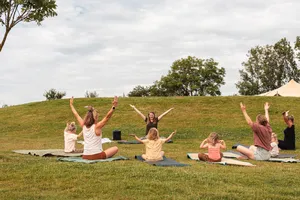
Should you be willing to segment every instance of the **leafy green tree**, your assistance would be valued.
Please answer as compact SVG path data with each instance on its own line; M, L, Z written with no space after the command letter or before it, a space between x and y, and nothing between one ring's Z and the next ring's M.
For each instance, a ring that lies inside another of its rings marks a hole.
M295 49L297 58L300 63L300 36L297 36L295 44L295 48L294 46Z
M43 20L48 17L53 17L57 15L55 11L56 7L56 0L0 0L0 25L4 26L4 34L2 40L0 44L0 52L1 52L6 41L8 35L12 28L16 26L19 22L30 22L35 21L39 26Z
M128 96L131 97L142 97L149 96L149 87L146 87L139 85L137 86L133 89L133 90L129 92Z
M50 89L50 90L45 92L43 95L44 96L45 96L47 100L51 100L62 99L66 94L66 92L61 92L57 91L54 89Z
M86 91L85 96L87 98L94 98L99 96L99 94L95 91L92 92Z
M194 57L188 56L190 57L180 59L175 61L171 67L171 70L169 70L168 75L162 77L160 81L156 82L157 87L164 96L205 96L209 95L212 96L221 95L220 86L225 84L224 80L225 72L225 68L218 68L218 63L211 58L205 60Z
M296 81L300 81L300 71L297 65L295 58L296 55L294 50L285 37L273 45L257 46L249 51L248 60L242 63L244 69L240 71L240 76L241 80L235 85L239 89L239 93L243 95L254 95L266 92L280 87L285 84L292 79ZM296 50L297 43L296 41L295 48Z
M154 85L147 87L137 86L130 92L128 96L204 96L208 95L212 96L221 95L220 86L224 84L225 68L218 68L218 63L211 59L206 60L193 57L189 56L189 57L180 59L175 61L171 67L171 69L166 76L162 76L160 80L154 82Z
M155 80L154 85L150 86L149 89L149 96L170 96L167 90L167 89L162 87L161 82L157 81L156 82Z
M7 108L9 106L7 104L3 104L2 107L3 108Z

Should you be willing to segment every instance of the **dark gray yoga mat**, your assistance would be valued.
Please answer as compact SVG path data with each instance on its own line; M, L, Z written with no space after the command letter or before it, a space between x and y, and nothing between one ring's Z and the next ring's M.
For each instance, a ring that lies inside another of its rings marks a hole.
M139 160L154 166L165 166L163 167L169 166L182 167L187 166L191 166L188 164L180 163L172 159L166 158L164 155L163 160L159 161L146 161L139 155L134 157L136 158L135 159Z
M82 156L82 153L65 153L63 149L44 149L42 150L13 150L13 152L21 154L37 156L45 157L50 156L65 157L69 157Z
M229 158L236 158L243 155L242 153L236 151L230 150L229 151L223 152L223 156ZM272 158L294 158L298 155L292 154L281 154L281 153L277 156Z
M57 158L58 161L73 162L85 163L90 164L100 162L108 162L120 160L127 160L129 159L123 156L118 156L116 157L109 158L105 159L91 160L82 159L82 157L69 157Z

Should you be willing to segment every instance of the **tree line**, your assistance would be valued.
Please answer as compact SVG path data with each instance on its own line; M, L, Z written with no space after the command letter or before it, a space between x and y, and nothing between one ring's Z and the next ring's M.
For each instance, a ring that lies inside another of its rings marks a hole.
M240 79L236 84L239 94L244 95L257 95L281 87L292 79L299 83L300 79L300 71L299 67L300 57L300 38L298 35L293 45L284 37L273 45L259 46L250 49L248 52L246 61L242 63L243 69L239 71L240 75ZM218 63L211 58L206 60L189 56L188 57L177 60L172 64L171 68L166 76L162 76L160 80L156 80L152 86L143 86L139 85L133 88L133 90L129 92L128 96L134 97L157 96L214 96L221 95L220 88L224 83L225 69L222 67L218 67Z

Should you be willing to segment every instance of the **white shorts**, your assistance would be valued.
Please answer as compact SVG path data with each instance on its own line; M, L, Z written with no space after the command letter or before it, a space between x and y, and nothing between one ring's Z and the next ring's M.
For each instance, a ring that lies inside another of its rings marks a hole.
M261 147L257 147L254 149L250 149L253 151L254 155L254 159L257 160L268 160L272 157L271 156L270 152Z

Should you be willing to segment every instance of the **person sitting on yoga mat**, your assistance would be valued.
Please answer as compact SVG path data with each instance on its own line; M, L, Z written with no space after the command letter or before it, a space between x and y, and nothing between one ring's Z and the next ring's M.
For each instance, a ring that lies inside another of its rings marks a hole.
M172 132L167 139L162 139L160 138L158 130L155 128L151 128L148 133L146 137L148 138L143 140L142 140L139 138L134 134L130 134L130 135L135 137L136 140L144 144L145 144L146 149L146 153L144 154L142 154L142 158L147 161L156 161L163 160L164 152L163 150L162 152L162 145L169 140L175 135L176 131Z
M292 115L288 115L289 111L287 111L282 113L283 117L284 120L287 125L287 127L284 131L284 140L279 140L279 144L278 145L280 149L287 150L295 150L295 133L294 118Z
M131 107L142 117L146 124L146 135L147 135L150 129L153 128L157 128L158 124L158 123L162 118L164 116L170 112L170 111L174 109L175 108L171 108L162 114L160 116L156 117L154 112L152 112L148 113L148 117L147 117L140 112L135 106L130 104Z
M76 135L76 131L77 127L76 128L75 122L71 122L70 125L68 122L64 132L64 152L69 153L81 153L84 151L81 149L77 149L75 148L76 144L77 138L82 136L82 131L80 134Z
M77 112L73 105L73 96L70 100L70 106L72 111L75 116L81 127L83 127L83 135L85 144L82 158L90 160L103 159L109 158L116 154L118 152L118 148L115 146L110 148L103 151L101 139L102 139L102 130L101 130L106 124L113 114L116 107L118 103L118 99L119 98L115 97L112 103L112 107L106 115L101 121L97 122L98 120L98 113L92 106L88 106L88 111L84 119L81 118Z
M264 105L265 115L260 115L262 114L257 115L256 120L256 122L252 122L251 118L248 115L246 111L246 106L241 103L240 104L241 109L246 121L251 128L253 132L254 141L254 145L251 145L249 149L243 146L239 145L236 147L237 151L238 151L243 154L248 158L255 160L268 160L271 156L270 152L268 152L272 149L271 146L271 141L272 129L269 123L269 115L268 113L269 105L267 101ZM246 158L244 157L239 157L242 158Z
M272 133L271 140L271 146L272 148L270 152L271 156L271 157L275 157L279 155L278 141L277 136L275 133Z
M203 161L214 162L220 162L223 156L222 152L221 154L221 149L226 149L226 145L224 141L219 139L219 135L217 133L213 132L209 135L209 137L202 141L201 145L200 143L200 148L205 149L207 148L208 150L208 155L201 153L198 154L198 158Z

